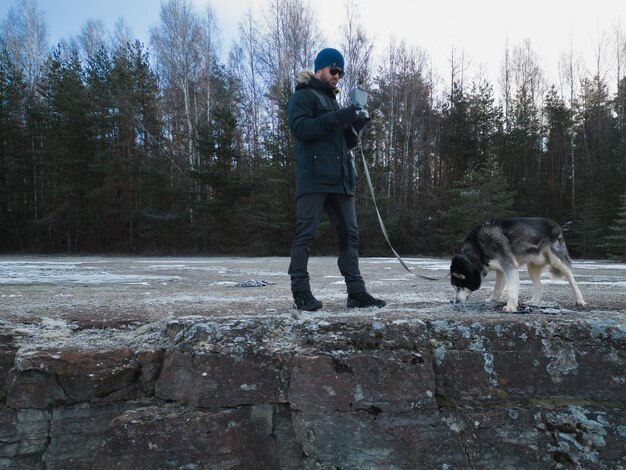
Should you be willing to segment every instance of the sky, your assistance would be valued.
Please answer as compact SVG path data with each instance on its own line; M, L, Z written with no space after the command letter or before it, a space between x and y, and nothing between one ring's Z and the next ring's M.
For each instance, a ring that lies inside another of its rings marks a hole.
M449 74L449 59L453 49L457 55L462 53L470 66L470 75L476 75L481 70L495 85L507 42L511 48L529 39L550 82L558 81L557 66L560 56L571 49L582 55L587 67L594 70L594 59L600 44L604 44L611 52L614 48L616 27L621 24L622 36L626 36L626 2L618 0L525 0L515 2L501 0L358 0L360 21L375 43L377 57L382 57L391 40L404 40L408 45L421 47L430 55L435 70L445 79ZM115 24L121 16L136 37L148 44L150 28L159 24L160 0L36 0L46 17L51 45L65 38L77 35L88 19L101 19L110 32ZM258 11L271 0L191 0L201 14L210 3L216 14L221 32L224 52L228 52L232 43L237 37L238 24L247 10ZM337 46L345 9L344 0L309 0L329 46ZM17 5L17 0L0 0L0 17L3 21L10 6Z

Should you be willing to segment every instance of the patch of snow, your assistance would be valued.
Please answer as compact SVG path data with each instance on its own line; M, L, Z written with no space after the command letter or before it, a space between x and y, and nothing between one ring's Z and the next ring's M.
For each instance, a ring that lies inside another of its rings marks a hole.
M573 261L573 267L574 271L577 269L596 270L600 269L619 270L626 270L626 263L608 263L605 261L597 261L587 260L585 261Z
M70 274L56 273L24 273L21 275L4 276L0 271L0 285L17 285L40 284L117 284L140 285L150 285L148 281L177 280L181 278L177 276L170 276L128 275L114 274L103 272L95 274L88 274L79 272Z
M3 261L0 265L0 285L22 285L45 284L120 284L149 285L148 281L168 281L181 279L177 276L162 276L123 274L116 274L104 271L72 261L64 262L51 262L47 261L29 262Z
M583 281L577 280L578 285L604 286L613 287L626 287L626 280L619 278L614 281L601 280L597 281ZM569 285L569 283L565 280L542 279L541 283L544 285ZM532 285L532 282L529 280L523 280L519 282L522 285Z
M591 285L598 286L619 287L626 287L626 281L621 280L619 281L614 281L616 282L608 281L577 281L578 286L579 285Z

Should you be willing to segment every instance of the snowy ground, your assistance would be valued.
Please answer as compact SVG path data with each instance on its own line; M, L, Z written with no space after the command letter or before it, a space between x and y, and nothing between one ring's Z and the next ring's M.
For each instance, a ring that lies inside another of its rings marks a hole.
M287 273L288 258L263 258L210 257L198 258L5 256L0 258L0 322L26 324L71 324L78 328L130 328L147 323L191 315L228 317L294 315ZM309 267L314 294L324 302L324 309L314 313L300 313L308 316L353 315L443 316L457 312L499 314L500 304L485 303L493 288L494 276L490 273L481 289L473 295L469 304L459 307L450 303L454 293L447 278L437 281L421 280L406 272L395 258L361 258L361 269L369 291L388 301L388 307L377 312L348 310L345 306L345 288L333 257L312 257ZM565 281L551 281L546 274L543 281L546 285L543 306L547 312L570 314L622 313L626 305L626 264L587 260L574 262L574 272L588 304L584 309L575 307L569 287ZM437 277L446 276L450 260L441 258L407 258L406 263L415 272ZM531 283L522 271L521 302L530 301ZM237 287L241 282L267 280L265 287Z

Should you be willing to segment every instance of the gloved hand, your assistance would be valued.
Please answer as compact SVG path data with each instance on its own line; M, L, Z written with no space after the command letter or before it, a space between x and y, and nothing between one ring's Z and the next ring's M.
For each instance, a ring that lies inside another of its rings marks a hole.
M367 113L367 116L362 116L357 118L357 120L351 125L358 134L371 119Z
M365 109L361 109L360 107L357 111L357 118L360 119L370 120L369 112Z
M342 125L346 126L356 121L358 117L357 112L360 108L352 104L351 106L343 108L336 112L336 117L338 122Z

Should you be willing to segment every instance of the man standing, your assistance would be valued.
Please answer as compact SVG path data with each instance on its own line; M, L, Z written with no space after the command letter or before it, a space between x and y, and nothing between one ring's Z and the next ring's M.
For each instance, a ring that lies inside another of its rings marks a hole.
M359 115L357 105L341 108L336 99L338 82L344 75L344 58L337 49L327 48L319 51L314 63L315 72L304 70L298 74L296 90L289 100L287 109L289 125L295 139L297 222L296 234L293 240L289 272L295 308L312 311L322 308L322 303L313 296L310 286L310 278L307 269L311 243L315 237L322 210L326 212L337 231L339 250L338 267L345 280L348 294L347 308L384 307L387 303L371 296L366 290L364 281L360 273L358 255L358 229L355 210L354 189L356 178L354 161L349 151L358 143L357 133L363 129L370 117Z

